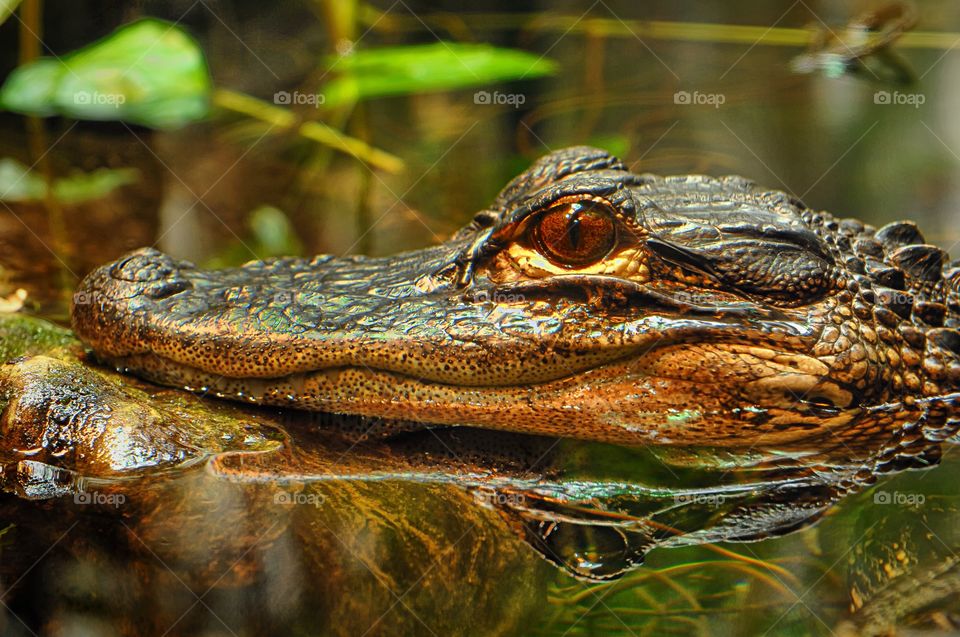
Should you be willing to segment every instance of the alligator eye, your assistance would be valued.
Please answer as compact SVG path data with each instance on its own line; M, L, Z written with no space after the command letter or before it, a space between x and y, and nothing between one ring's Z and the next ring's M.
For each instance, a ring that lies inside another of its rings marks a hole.
M533 241L537 250L555 264L568 267L585 266L598 262L610 253L616 242L616 229L612 212L607 205L591 200L556 204L540 215L533 229Z

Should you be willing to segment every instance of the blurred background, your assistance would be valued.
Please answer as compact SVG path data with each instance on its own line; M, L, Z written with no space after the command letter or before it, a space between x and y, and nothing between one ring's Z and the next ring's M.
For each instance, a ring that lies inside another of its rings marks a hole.
M918 220L930 241L949 248L957 241L958 89L959 56L952 52L960 27L960 6L948 0L910 4L912 30L890 49L879 48L858 71L850 60L902 25L896 10L862 30L847 25L891 5L862 1L631 2L611 0L548 3L452 2L299 0L270 3L204 0L51 3L5 0L0 35L0 106L0 278L6 291L24 288L32 311L62 319L72 286L92 267L145 244L205 265L222 266L277 254L386 253L440 242L486 205L507 180L544 152L572 144L594 144L621 155L636 171L737 173L798 195L810 206L880 224L903 217Z

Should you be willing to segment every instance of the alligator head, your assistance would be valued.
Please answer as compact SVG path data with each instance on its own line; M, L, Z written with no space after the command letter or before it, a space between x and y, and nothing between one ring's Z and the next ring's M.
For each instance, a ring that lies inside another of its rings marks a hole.
M549 154L508 184L495 201L445 244L388 257L275 258L220 271L205 271L151 249L141 249L87 275L74 299L73 328L103 361L156 382L260 404L442 424L455 424L630 444L786 447L816 439L820 445L847 449L868 439L891 448L887 456L929 462L928 440L954 436L955 391L960 381L956 280L942 250L924 244L913 223L892 224L880 230L811 210L795 198L739 177L661 176L631 173L619 160L596 148L576 147Z

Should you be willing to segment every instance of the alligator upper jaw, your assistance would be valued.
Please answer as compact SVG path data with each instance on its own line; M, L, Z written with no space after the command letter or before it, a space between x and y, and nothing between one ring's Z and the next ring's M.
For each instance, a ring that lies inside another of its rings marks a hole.
M666 292L610 277L570 275L500 287L482 279L463 289L435 274L456 258L449 245L385 259L320 257L312 260L286 259L208 273L153 250L140 250L87 276L78 293L72 315L76 332L103 360L156 382L255 403L444 424L468 424L523 432L638 444L682 442L716 443L722 437L706 422L738 421L737 408L817 389L822 364L797 352L808 351L814 329L779 312L741 301L706 308ZM805 432L779 428L775 420L764 424L778 441ZM765 376L782 373L785 390L771 389ZM733 425L724 430L731 440L742 440L743 432ZM774 361L775 355L796 357L787 364Z
M203 271L151 249L141 249L88 275L74 299L73 322L76 333L99 354L137 372L135 356L148 355L213 376L236 378L279 378L326 369L364 367L455 386L515 386L556 380L676 342L735 341L759 343L775 337L783 347L800 349L811 334L809 327L747 302L705 307L614 277L568 276L497 287L485 279L463 289L435 275L455 260L456 246L442 246L382 259L356 257L277 260L218 271ZM166 384L185 385L174 371L154 378Z

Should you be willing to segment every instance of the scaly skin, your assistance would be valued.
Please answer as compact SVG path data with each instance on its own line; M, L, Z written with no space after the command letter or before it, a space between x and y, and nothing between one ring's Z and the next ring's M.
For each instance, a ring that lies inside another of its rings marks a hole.
M576 147L549 154L510 183L471 223L443 245L383 258L329 256L275 259L220 271L203 271L151 249L141 249L91 273L81 284L73 311L74 330L106 362L156 382L258 403L441 424L456 424L637 445L704 445L822 453L855 465L870 457L869 472L935 463L941 442L956 435L960 377L960 306L957 270L907 222L879 229L814 211L783 192L764 189L740 177L636 175L600 149ZM600 253L581 258L599 243Z

